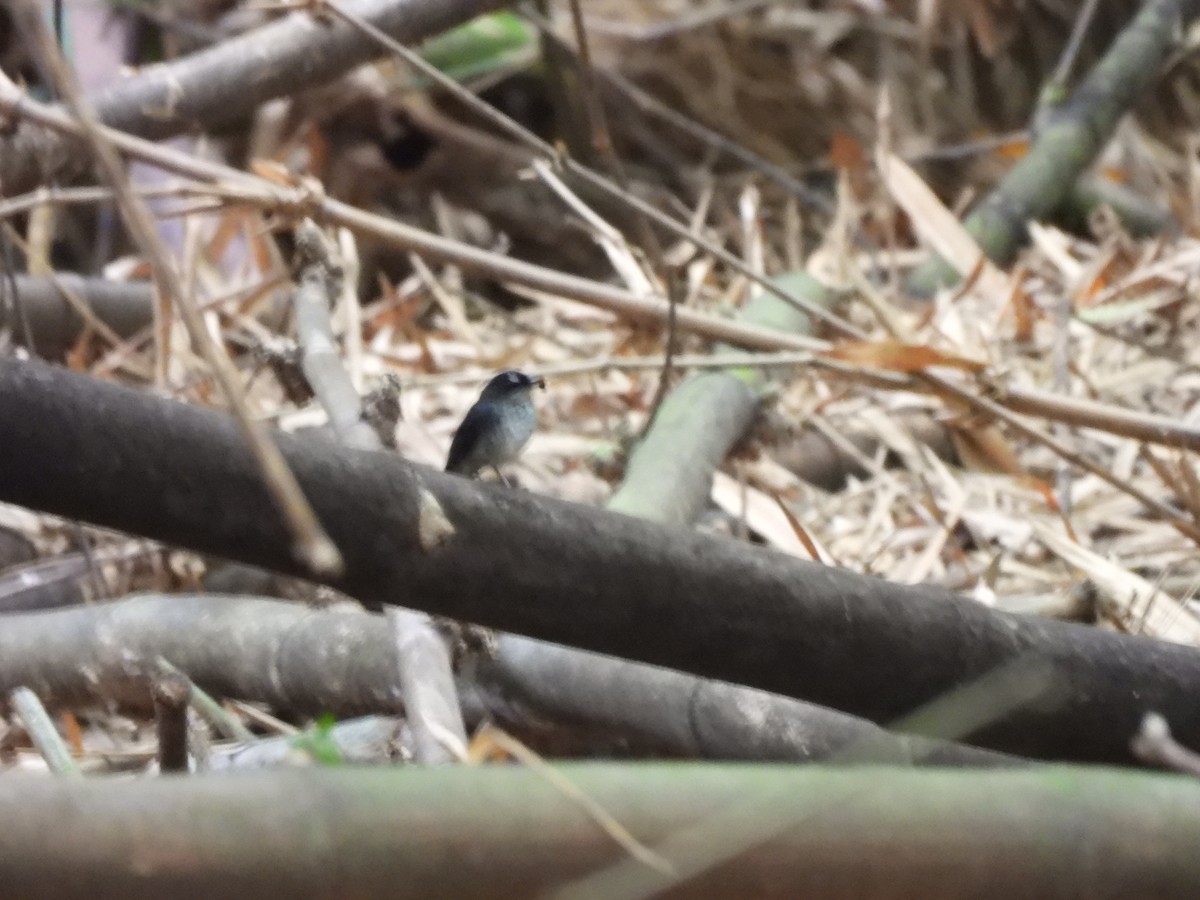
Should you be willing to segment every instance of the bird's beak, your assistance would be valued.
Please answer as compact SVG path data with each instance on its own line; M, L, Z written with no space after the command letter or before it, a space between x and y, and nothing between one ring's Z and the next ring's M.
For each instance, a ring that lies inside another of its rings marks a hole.
M546 387L546 383L545 379L541 377L537 377L534 382L538 387L544 390Z

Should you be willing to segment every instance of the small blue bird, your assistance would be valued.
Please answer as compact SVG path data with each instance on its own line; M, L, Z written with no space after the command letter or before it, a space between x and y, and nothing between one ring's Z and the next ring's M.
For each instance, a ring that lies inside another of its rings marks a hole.
M452 440L445 471L472 477L485 467L491 467L505 484L509 484L500 471L499 466L516 458L529 440L536 428L536 412L531 396L533 386L545 388L545 380L510 369L493 377L484 388L479 398L467 413Z

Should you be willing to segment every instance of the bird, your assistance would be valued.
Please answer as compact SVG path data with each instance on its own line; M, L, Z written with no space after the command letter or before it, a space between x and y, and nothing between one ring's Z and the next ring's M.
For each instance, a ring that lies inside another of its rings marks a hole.
M545 389L545 379L509 369L494 376L483 389L478 400L468 411L453 437L444 471L474 477L482 469L490 467L507 487L508 482L500 471L499 466L516 458L529 440L536 428L536 412L531 396L531 389L536 386Z

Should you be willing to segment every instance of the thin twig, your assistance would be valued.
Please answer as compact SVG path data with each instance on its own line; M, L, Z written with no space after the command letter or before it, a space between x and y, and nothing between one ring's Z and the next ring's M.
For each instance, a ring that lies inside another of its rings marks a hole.
M1065 47L1050 81L1050 87L1057 92L1065 92L1073 71L1076 60L1084 38L1098 8L1098 0L1085 0L1076 16L1068 42Z
M111 189L102 187L77 187L43 186L15 197L0 199L0 219L8 218L31 210L42 205L66 205L103 203L110 202L114 196ZM196 194L211 196L211 192L199 185L178 185L135 189L135 194L144 199L158 199L174 197L186 197Z
M639 241L659 278L663 280L668 304L664 361L640 436L644 437L652 426L669 390L673 371L673 360L677 350L679 289L677 272L667 265L663 249L652 229L645 213L635 208L635 219L639 234ZM610 174L625 195L630 196L630 184L613 144L602 102L598 92L580 0L569 0L579 62L578 69L587 116L590 121L593 138L593 147L609 169Z
M162 657L157 657L156 666L162 673L176 675L186 678L190 687L189 702L201 718L214 728L216 732L231 740L240 741L250 741L255 739L256 735L236 717L231 714L211 696L194 684L186 674Z
M265 481L294 536L296 557L315 573L336 573L343 566L340 553L323 530L290 469L266 429L254 421L238 381L236 369L209 334L195 305L191 303L171 254L158 234L147 205L133 190L120 159L79 87L79 83L51 38L33 0L20 0L15 7L22 29L40 51L62 97L79 122L83 136L89 144L114 195L123 219L150 262L159 295L173 300L182 317L194 344L201 350L242 429L262 471Z
M154 705L158 743L158 763L161 772L188 772L188 703L192 685L189 679L180 672L162 671L153 678L151 688Z
M22 686L14 689L10 695L10 700L34 745L45 760L51 772L60 775L76 775L80 773L69 749L57 730L37 695L30 689Z

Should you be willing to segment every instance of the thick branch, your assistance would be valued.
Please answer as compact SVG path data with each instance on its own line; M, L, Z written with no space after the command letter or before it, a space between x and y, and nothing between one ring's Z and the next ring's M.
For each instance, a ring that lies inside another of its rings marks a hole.
M138 74L115 82L90 99L102 123L148 138L165 138L193 128L225 124L250 114L262 102L321 85L381 54L376 43L345 22L319 20L304 10L171 62L143 68ZM72 140L20 122L12 133L0 139L0 181L7 195L16 195L48 180L62 180L79 171L90 160ZM344 7L400 41L411 42L431 36L504 4L496 0L345 0Z
M278 600L214 595L144 595L117 602L49 612L0 616L0 693L26 683L50 705L109 702L146 710L151 701L151 683L160 655L205 691L221 696L270 703L274 708L312 715L329 712L342 716L397 711L401 705L394 641L380 617L362 612L315 610Z
M1200 881L1200 784L1177 776L1063 768L981 773L751 766L590 764L557 766L559 772L674 867L671 877L633 859L567 794L536 770L515 766L447 767L435 769L314 769L178 779L61 779L8 777L0 781L0 849L7 895L45 900L170 898L404 898L488 896L755 898L1006 898L1194 898Z
M1191 648L1077 626L1001 615L939 589L896 585L725 540L438 473L387 454L367 453L279 436L280 446L346 561L346 575L332 584L372 605L394 602L531 636L771 690L885 722L1015 659L1051 662L1058 703L1018 710L972 738L971 742L1028 755L1129 760L1128 741L1148 708L1167 716L1185 744L1200 745L1200 712L1193 695L1200 678L1200 654ZM269 501L247 449L227 417L96 381L40 363L0 360L0 442L6 453L0 472L0 499L299 575L281 522L262 514Z
M300 714L394 712L400 705L403 681L397 678L397 644L385 621L379 615L313 610L295 603L263 598L210 595L146 595L50 613L0 616L0 695L27 683L52 705L112 703L143 711L149 707L156 658L169 656L197 687L228 698L262 702ZM498 654L503 663L483 665L481 701L494 710L498 691L507 708L514 700L560 718L578 718L580 707L589 706L589 720L639 736L675 753L731 759L815 760L838 752L857 761L930 764L1011 765L1015 760L972 748L893 735L864 720L776 695L502 634ZM655 702L631 711L621 709L633 689L654 694Z
M483 662L474 675L484 690L498 690L509 703L531 707L540 715L602 727L640 739L661 750L686 757L729 760L834 761L838 763L886 763L900 765L1007 766L1023 765L1022 760L969 746L889 732L863 719L772 693L511 635L500 635L494 660Z

